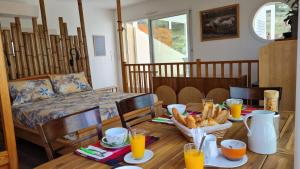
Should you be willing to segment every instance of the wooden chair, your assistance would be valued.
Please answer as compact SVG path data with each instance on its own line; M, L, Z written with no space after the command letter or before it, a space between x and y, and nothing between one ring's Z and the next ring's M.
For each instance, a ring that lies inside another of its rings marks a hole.
M164 85L163 86L159 86L156 90L155 93L157 96L159 100L163 101L163 105L176 104L177 102L177 96L175 92L171 87Z
M138 96L137 96L125 99L118 102L116 102L117 107L118 111L121 121L123 127L125 128L136 125L142 122L146 121L155 117L154 106L154 102L153 95L151 94L146 94ZM141 109L145 109L150 107L150 111L148 113L144 113L145 111L141 114Z
M182 104L195 103L202 103L202 99L206 97L204 95L201 91L194 87L186 87L182 89L181 90L178 95L178 103Z
M102 127L101 116L99 111L99 107L89 109L57 119L53 120L52 120L44 124L40 125L37 126L37 128L41 137L43 141L43 143L49 159L50 160L54 159L55 155L58 154L57 152L67 147L74 146L79 143L85 141L94 137L98 136L98 140L102 138ZM91 133L91 134L73 141L67 145L60 146L59 148L55 148L54 144L56 140L68 134L69 134L91 127L96 125L97 133Z
M280 87L267 87L255 88L237 87L230 87L230 98L237 98L245 100L249 105L259 105L259 101L262 100L264 100L264 91L267 90L275 90L279 91L279 101L281 100L282 92L282 88Z
M207 95L206 97L208 98L212 98L215 104L216 103L222 103L229 98L229 90L222 88L217 88L210 90Z

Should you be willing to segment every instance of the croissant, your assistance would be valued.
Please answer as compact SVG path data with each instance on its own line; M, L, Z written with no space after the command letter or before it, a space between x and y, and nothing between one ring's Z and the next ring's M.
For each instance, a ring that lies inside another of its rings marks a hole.
M229 111L227 110L222 110L218 113L217 117L214 118L215 121L220 124L224 124L227 120L229 116Z
M173 108L172 111L174 117L177 121L186 126L187 124L185 118L183 118L176 108Z
M190 115L188 115L185 120L186 120L187 126L189 128L197 128L196 123L196 121L194 117Z

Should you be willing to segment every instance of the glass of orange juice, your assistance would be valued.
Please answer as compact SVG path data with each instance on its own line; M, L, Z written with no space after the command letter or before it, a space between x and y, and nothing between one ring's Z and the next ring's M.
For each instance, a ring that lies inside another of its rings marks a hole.
M203 169L204 167L204 152L202 151L197 150L195 144L193 143L189 143L184 145L184 157L185 161L186 169Z
M145 131L143 130L132 129L132 133L130 135L130 140L132 155L134 159L142 159L144 157L145 147L145 141L146 143L145 136Z
M226 102L227 104L230 108L232 117L235 118L239 118L241 117L241 113L242 109L243 101L242 99L228 99Z

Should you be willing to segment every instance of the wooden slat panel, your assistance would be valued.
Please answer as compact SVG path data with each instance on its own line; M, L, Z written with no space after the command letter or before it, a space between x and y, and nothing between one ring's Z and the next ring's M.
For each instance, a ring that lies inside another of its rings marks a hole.
M18 32L17 34L16 24L12 23L11 22L12 37L14 46L14 50L16 59L17 77L19 78L24 77L22 66L21 57L19 44L18 39L18 34L17 36Z
M159 76L162 77L162 70L161 65L157 65L159 66Z
M197 77L201 77L202 75L202 69L201 60L199 59L198 58L196 64L197 62Z
M139 84L139 92L142 93L142 81L141 74L142 76L141 72L141 68L140 65L136 65L138 66L138 72L137 72Z
M150 67L153 66L149 64L147 65L148 67L148 77L149 91L150 93L153 92L152 87L152 74L153 68Z
M74 40L75 46L76 51L79 56L76 56L79 58L76 58L77 68L78 66L78 72L80 72L84 71L83 68L81 60L80 50L79 39L78 41L78 36L74 36Z
M251 64L252 66L251 62L248 62L248 87L251 87L252 73L252 67Z
M5 41L5 45L6 49L5 49L8 60L10 64L9 68L10 74L9 72L10 76L10 79L16 79L17 77L17 73L15 57L14 58L13 49L11 35L10 31L8 30L4 30L3 33L5 34L3 34L5 38L4 37Z
M52 54L54 62L54 70L56 74L59 74L60 73L60 69L59 65L58 56L56 43L55 39L56 41L56 37L55 35L51 35L50 38L51 45L52 49Z
M45 74L44 63L42 52L40 39L38 27L37 22L37 18L32 18L33 32L34 36L34 40L36 53L38 60L39 70L39 74Z
M130 92L133 93L134 92L133 89L133 85L132 72L131 67L133 66L128 66L129 74L129 78Z
M221 77L224 77L225 74L224 63L221 63Z
M216 64L213 64L213 77L216 77Z
M174 77L174 68L173 70L174 65L172 64L170 64L171 77Z
M209 70L207 62L205 65L205 74L207 78L209 75Z
M77 57L75 45L74 38L74 36L69 36L70 42L70 50L71 58L73 61L73 70L74 72L78 72Z
M22 34L24 41L25 57L26 55L27 64L29 68L29 75L31 76L35 75L33 63L33 58L31 49L31 45L30 34L28 33L23 32Z
M136 70L136 65L133 66L134 70L133 68L134 75L133 73L134 77L134 83L135 93L137 93L138 92L137 87L137 77L136 73L137 69Z
M186 69L186 65L187 64L183 63L183 76L186 77L187 77Z
M59 35L58 35L56 36L55 37L55 43L57 55L59 64L60 73L64 74L65 72L66 74L65 65L62 49L62 46L61 39Z
M70 73L69 68L68 54L67 50L66 37L64 27L63 18L61 17L59 17L59 20L60 34L62 46L62 52L64 60L64 67L65 73L68 73L66 74Z
M88 73L87 75L88 70L87 65L88 65L87 62L88 59L85 54L84 47L84 43L82 37L82 33L81 28L78 27L77 30L78 38L80 49L80 59L82 67L87 77L88 77Z
M190 73L189 77L194 77L194 71L193 64L189 64L189 67L190 71L189 69Z
M242 63L238 63L238 76L242 76Z
M146 65L143 65L143 70L144 84L144 93L147 93L148 92L147 87L147 76Z
M233 77L233 63L230 63L230 77Z
M45 71L45 73L49 74L50 72L49 66L50 66L48 61L47 50L45 42L45 39L43 31L43 27L42 25L38 25L39 34L41 47L43 61L44 65L43 64Z
M70 50L71 49L70 42L70 37L68 33L68 27L66 23L63 23L65 33L66 43L66 48L67 54L68 64L69 72L72 73L74 72L73 66L70 64L72 56L71 57Z
M21 18L17 17L15 19L17 35L18 39L18 42L20 50L20 54L22 67L24 69L22 69L24 73L24 76L28 76L29 74L27 63L27 61L25 51L24 42L22 34L21 24L20 19Z
M36 51L36 47L34 34L32 33L30 33L30 38L31 50L33 58L34 73L35 75L39 75L40 73L39 68L39 64L38 57Z
M164 69L165 77L168 77L168 65L166 65L168 64L164 65Z
M177 70L177 77L180 77L180 66L177 62L176 66Z

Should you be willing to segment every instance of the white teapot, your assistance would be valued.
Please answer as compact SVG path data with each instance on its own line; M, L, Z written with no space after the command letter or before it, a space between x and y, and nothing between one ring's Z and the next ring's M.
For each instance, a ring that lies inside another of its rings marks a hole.
M248 142L249 146L248 146L250 150L256 153L263 154L272 154L276 153L277 149L277 139L274 124L274 118L275 112L273 112L265 110L258 110L254 111L250 114L246 115L244 119L244 123L248 131ZM251 121L250 130L247 123L248 117L252 117Z

